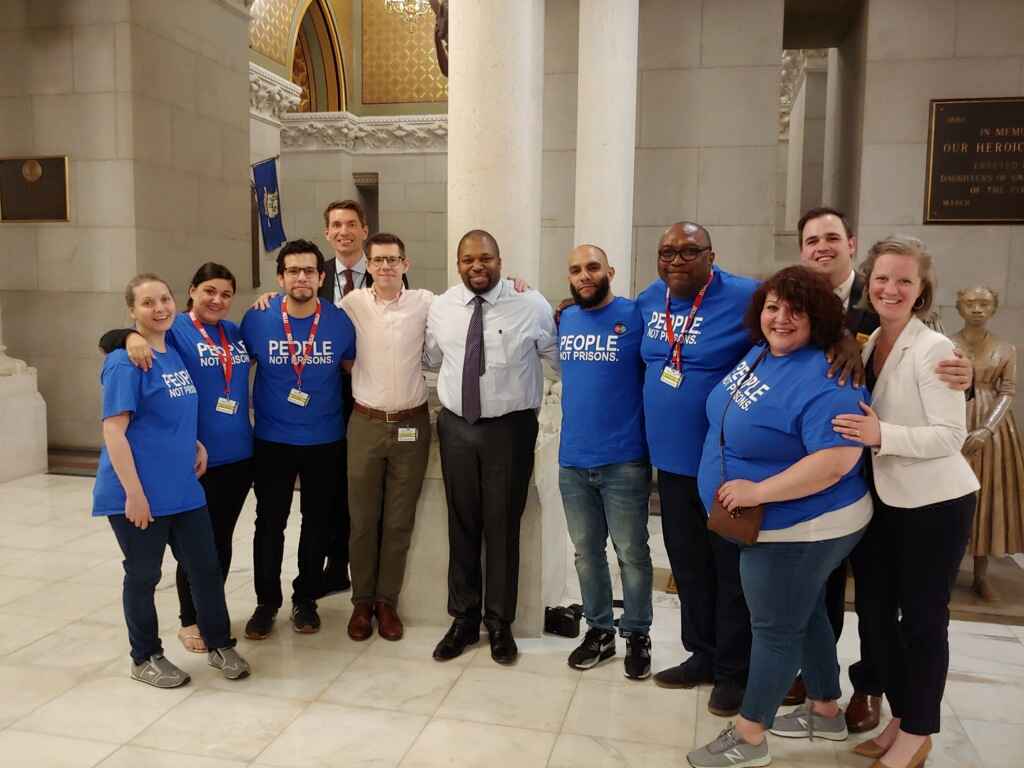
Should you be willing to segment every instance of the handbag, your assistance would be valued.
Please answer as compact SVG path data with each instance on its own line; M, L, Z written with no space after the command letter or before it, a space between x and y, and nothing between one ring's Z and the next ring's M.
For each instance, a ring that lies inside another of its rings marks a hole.
M763 523L764 513L764 505L758 505L751 507L738 507L729 512L719 501L716 489L708 521L708 529L722 537L735 543L749 546L756 542ZM726 483L726 469L724 457L725 438L724 434L726 414L733 401L733 393L729 392L722 416L719 439L721 474L722 484ZM759 364L763 361L768 351L767 347L760 355L737 386L736 390L740 389Z

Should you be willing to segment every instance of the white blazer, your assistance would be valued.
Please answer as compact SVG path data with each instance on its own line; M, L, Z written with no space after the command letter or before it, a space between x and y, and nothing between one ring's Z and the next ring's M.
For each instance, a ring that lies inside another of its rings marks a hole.
M881 445L871 451L875 488L882 501L893 507L914 508L957 498L977 490L980 486L972 469L960 451L966 436L966 401L963 393L951 389L937 377L935 369L938 362L952 357L954 346L948 338L928 328L914 316L900 334L879 375L872 394L872 406L881 421ZM874 331L862 350L863 360L867 365L881 329Z

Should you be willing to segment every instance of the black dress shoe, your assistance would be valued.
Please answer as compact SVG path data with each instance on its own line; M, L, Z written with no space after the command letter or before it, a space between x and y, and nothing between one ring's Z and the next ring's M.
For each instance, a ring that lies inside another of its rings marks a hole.
M478 643L480 639L480 633L479 624L475 625L468 622L457 621L453 623L448 631L433 651L433 659L440 661L448 661L461 655L468 646Z
M499 664L508 665L514 664L518 655L518 649L508 623L488 628L492 659Z
M787 693L783 701L783 706L793 706L803 704L806 699L806 688L802 678L799 674L795 679L791 687Z
M326 567L323 576L323 588L319 597L324 597L347 591L351 588L351 582L348 573L347 564L331 558L328 558Z
M660 687L674 689L689 689L702 684L709 684L713 682L713 675L710 662L695 654L677 666L668 668L653 675L655 684Z

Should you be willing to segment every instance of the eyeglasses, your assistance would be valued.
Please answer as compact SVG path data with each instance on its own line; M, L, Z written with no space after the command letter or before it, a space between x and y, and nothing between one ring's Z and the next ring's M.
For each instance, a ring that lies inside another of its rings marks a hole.
M313 279L318 273L318 268L314 267L298 268L300 267L288 267L283 270L284 275L290 278L296 278L302 275Z
M678 257L684 262L691 262L697 259L705 252L711 250L711 246L703 247L694 247L696 246L679 249L663 248L658 251L658 258L661 263L670 264Z
M384 256L373 256L368 259L368 263L374 266L381 266L386 263L389 266L395 266L404 261L405 257L400 255L388 255Z

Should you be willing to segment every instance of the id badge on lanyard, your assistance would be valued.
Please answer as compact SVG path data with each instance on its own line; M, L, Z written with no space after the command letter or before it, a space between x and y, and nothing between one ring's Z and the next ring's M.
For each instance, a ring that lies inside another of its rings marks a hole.
M666 305L665 316L666 334L670 349L669 357L661 373L660 382L674 389L679 389L685 377L683 366L683 355L682 351L688 331L692 326L697 313L701 307L706 291L712 280L714 273L712 268L705 284L696 295L678 336L674 333L673 320L671 314L671 292L667 285L665 295Z
M215 350L221 364L225 381L225 388L223 396L219 397L216 404L216 412L231 416L235 415L238 409L238 402L232 399L230 391L233 365L233 358L230 344L222 324L218 323L218 329L220 333L221 346L217 346L203 325L196 316L194 311L189 311L189 317L206 345L211 349Z
M295 348L298 344L293 337L289 318L287 312L287 297L283 297L281 305L282 320L291 357L291 363L297 378L296 386L291 389L287 397L287 402L300 407L306 407L310 399L310 394L302 390L302 372L309 358L308 351L312 349L318 330L321 313L321 306L318 298L308 340L301 346L301 359L296 355Z

